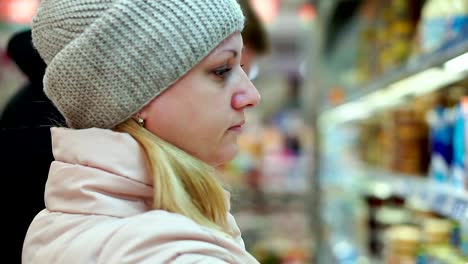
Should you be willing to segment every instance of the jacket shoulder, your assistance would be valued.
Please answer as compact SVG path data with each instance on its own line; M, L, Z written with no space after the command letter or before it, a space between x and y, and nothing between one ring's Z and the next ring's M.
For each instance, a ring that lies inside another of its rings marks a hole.
M130 217L123 218L57 213L44 210L34 220L28 232L23 250L23 263L95 263L99 264L110 263L210 263L258 263L234 239L221 235L217 232L201 226L187 217L161 210L154 210Z
M244 254L244 249L238 246L236 242L232 239L221 235L214 231L199 225L189 218L176 214L165 211L158 210L154 210L133 217L127 218L125 224L121 226L107 242L101 253L101 258L106 261L102 263L116 263L122 259L128 260L128 263L183 263L178 261L184 260L184 263L197 263L204 259L210 259L210 263L245 263L237 259L236 254Z

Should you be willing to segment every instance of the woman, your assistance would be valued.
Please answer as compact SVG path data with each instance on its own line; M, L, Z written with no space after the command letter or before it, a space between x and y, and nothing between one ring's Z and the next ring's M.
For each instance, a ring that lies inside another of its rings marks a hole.
M46 208L35 217L28 231L23 248L23 263L259 263L245 249L239 230L229 212L229 196L217 180L215 167L232 159L238 150L236 140L245 121L244 110L259 104L260 96L241 68L243 13L235 0L149 0L145 1L123 0L44 0L32 22L33 42L47 65L44 81L44 90L66 119L69 128L51 128L54 160L51 165L45 192Z

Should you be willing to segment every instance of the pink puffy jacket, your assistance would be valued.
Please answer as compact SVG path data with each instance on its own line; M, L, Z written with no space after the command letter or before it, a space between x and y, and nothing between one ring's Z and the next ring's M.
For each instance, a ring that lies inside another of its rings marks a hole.
M216 231L199 225L187 217L161 210L151 210L152 194L152 181L143 151L138 144L130 135L97 128L78 130L59 128L52 128L52 143L55 160L51 165L45 192L46 208L36 216L30 226L24 242L22 264L84 263L88 264L95 263L153 263L232 263L241 264L258 263L245 249L240 232L233 217L228 212L228 217L235 238L225 236Z

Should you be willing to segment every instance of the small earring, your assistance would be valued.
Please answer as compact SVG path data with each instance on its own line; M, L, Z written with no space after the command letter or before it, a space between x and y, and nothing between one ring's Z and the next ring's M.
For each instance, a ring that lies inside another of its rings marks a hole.
M137 117L137 123L142 127L144 127L144 120L139 114Z

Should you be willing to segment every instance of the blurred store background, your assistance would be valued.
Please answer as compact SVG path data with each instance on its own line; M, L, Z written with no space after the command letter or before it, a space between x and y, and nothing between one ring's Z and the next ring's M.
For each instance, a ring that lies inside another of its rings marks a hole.
M468 0L388 0L384 1L362 0L358 1L318 1L321 26L320 71L320 99L317 127L319 134L316 146L320 149L318 158L321 195L322 242L317 252L319 263L468 263L468 172L467 168L468 126Z
M263 263L294 264L310 263L461 264L468 262L468 0L249 0L265 29L270 48L268 53L256 59L249 74L262 95L262 104L247 113L248 125L239 140L242 150L235 160L225 166L222 175L224 181L229 184L232 195L233 212L241 228L247 248ZM14 33L27 28L40 0L0 0L0 111L26 80L6 53L6 44Z

